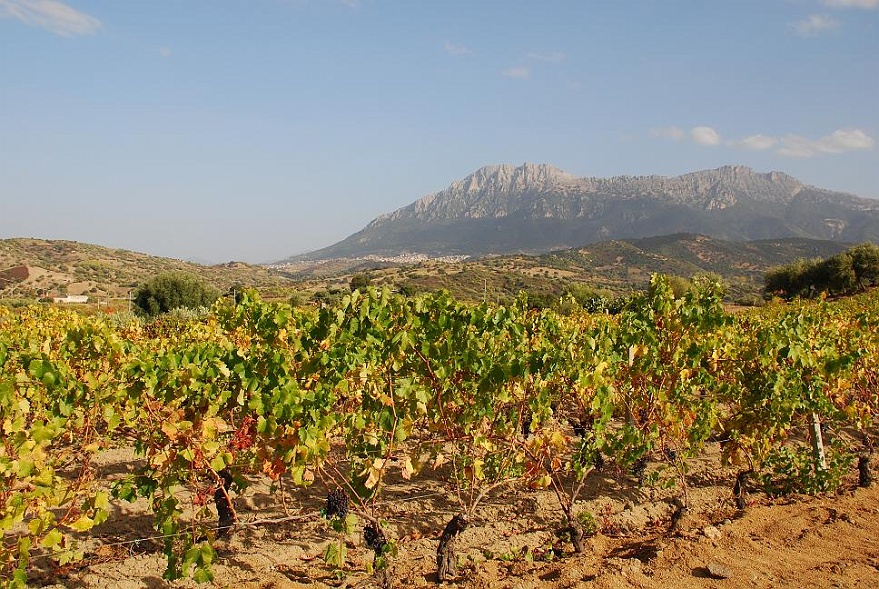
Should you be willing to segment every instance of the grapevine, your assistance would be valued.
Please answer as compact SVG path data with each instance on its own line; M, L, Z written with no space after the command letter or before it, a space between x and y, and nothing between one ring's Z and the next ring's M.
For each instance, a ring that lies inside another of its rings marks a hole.
M587 548L576 508L593 473L630 472L639 484L652 484L662 477L681 486L675 527L686 513L688 464L710 441L722 440L723 462L737 465L738 476L729 480L733 502L742 509L760 485L770 492L833 490L850 471L866 486L873 482L869 467L879 405L879 290L843 300L775 304L733 316L722 310L719 286L706 279L684 297L675 297L664 278L654 277L650 292L636 297L616 316L575 312L567 316L530 309L522 300L510 305L466 305L442 293L411 299L372 289L345 297L338 306L314 310L264 302L251 290L201 316L165 318L134 328L64 309L34 307L13 311L0 307L0 564L5 587L26 587L32 554L52 554L62 563L80 556L74 539L103 523L119 502L147 498L167 557L166 578L211 579L215 539L237 525L236 496L256 479L289 480L305 494L312 484L327 491L323 512L338 535L326 560L341 570L345 560L345 541L363 521L362 537L376 571L388 569L397 542L385 522L389 503L381 500L390 476L415 489L421 473L431 469L441 478L456 509L439 534L437 565L440 578L456 577L455 540L478 521L480 503L501 488L517 485L551 490L577 552ZM137 471L107 489L93 467L94 455L114 446L132 446L142 460ZM620 485L637 483L622 475Z

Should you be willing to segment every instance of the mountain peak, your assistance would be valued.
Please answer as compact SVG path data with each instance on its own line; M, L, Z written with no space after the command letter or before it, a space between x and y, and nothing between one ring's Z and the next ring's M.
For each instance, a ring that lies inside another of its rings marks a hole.
M511 164L490 165L483 167L459 181L452 183L443 193L473 193L487 191L491 193L517 191L532 189L547 189L560 183L576 180L575 176L548 164L525 163L517 167Z

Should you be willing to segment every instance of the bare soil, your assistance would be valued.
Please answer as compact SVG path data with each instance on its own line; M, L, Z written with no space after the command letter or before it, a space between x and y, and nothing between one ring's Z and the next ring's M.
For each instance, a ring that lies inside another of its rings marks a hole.
M513 484L495 491L480 508L478 518L459 538L459 577L446 585L461 588L593 587L598 588L765 588L879 588L879 484L867 489L857 488L854 474L837 494L818 497L801 496L772 499L761 493L751 493L745 511L734 508L731 491L736 471L719 468L716 455L695 461L689 489L690 507L678 533L669 532L673 499L681 490L640 488L626 473L607 471L596 477L579 509L592 512L601 531L589 539L587 552L577 555L555 535L562 521L551 492L527 490ZM321 559L326 545L337 536L318 515L327 490L319 483L308 489L271 490L265 482L254 477L254 484L232 499L241 522L229 539L218 541L214 586L259 589L374 586L374 579L364 571L372 554L357 536L348 539L348 566L336 571ZM109 520L81 540L87 555L82 562L60 569L47 559L34 559L33 584L60 588L152 588L170 586L161 578L166 564L144 501L116 504ZM397 538L399 553L392 561L390 576L393 587L436 587L436 549L443 526L457 511L455 497L447 486L427 473L412 481L394 480L386 487L384 508L388 534ZM103 455L102 476L108 481L130 472L135 461L130 451L116 450ZM169 583L176 587L197 587L190 579Z

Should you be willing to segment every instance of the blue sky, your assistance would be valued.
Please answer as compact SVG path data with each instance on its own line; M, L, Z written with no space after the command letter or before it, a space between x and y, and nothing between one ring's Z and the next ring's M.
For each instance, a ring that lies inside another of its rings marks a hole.
M879 198L879 0L173 0L0 0L0 237L22 236L76 240L185 259L264 262L329 245L364 227L373 217L407 204L491 163L548 163L582 176L677 174L729 164L746 164L760 171L780 170L820 187Z

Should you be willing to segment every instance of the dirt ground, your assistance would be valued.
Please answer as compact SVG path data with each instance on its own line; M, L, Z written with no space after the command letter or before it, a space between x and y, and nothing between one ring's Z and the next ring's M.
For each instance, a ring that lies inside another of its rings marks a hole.
M857 488L855 476L832 496L771 499L761 493L750 493L747 509L739 512L732 503L731 488L735 471L718 468L715 456L699 459L690 478L690 508L679 533L670 534L671 500L679 490L639 489L625 473L604 472L595 478L579 508L593 513L602 531L589 539L587 552L577 556L554 536L561 520L552 494L545 491L528 491L514 485L496 490L479 509L478 518L459 538L459 578L445 584L460 588L592 587L597 588L802 588L879 588L879 483L867 489ZM257 479L244 493L232 497L241 522L229 540L219 541L213 586L260 589L373 586L364 564L372 558L358 536L349 539L347 569L337 572L323 562L323 549L336 535L318 515L327 490L318 483L309 489L274 492ZM59 570L46 559L36 559L33 584L59 588L156 588L170 585L161 578L166 563L144 503L116 504L110 519L81 541L87 557L81 563ZM436 587L435 557L439 533L457 509L452 492L428 474L410 482L392 481L386 489L384 509L388 532L397 536L399 553L391 562L393 587ZM109 481L132 469L131 452L113 451L103 457L102 475ZM198 587L189 579L169 584L176 587Z

